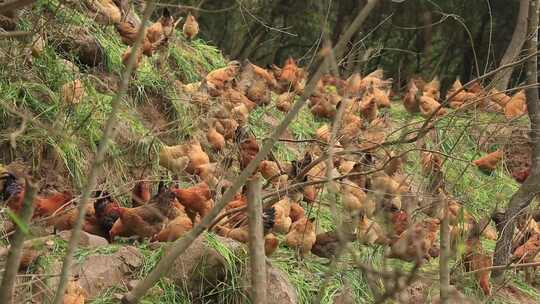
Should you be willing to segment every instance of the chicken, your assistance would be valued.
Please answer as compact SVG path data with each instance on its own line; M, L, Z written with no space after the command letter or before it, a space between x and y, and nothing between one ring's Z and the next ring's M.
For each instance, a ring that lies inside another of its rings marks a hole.
M373 93L373 97L379 108L380 107L384 107L388 108L391 106L390 101L390 99L388 95L385 91L382 90L377 88L373 88L372 95Z
M81 102L85 95L85 90L83 85L80 79L76 79L72 81L64 84L61 88L61 98L63 103L68 105L72 105L77 104Z
M296 64L295 60L290 56L285 62L284 66L280 71L277 79L281 85L282 91L290 91L290 87L291 88L296 91L299 91L300 87L299 86L301 79L301 72Z
M320 95L312 95L310 98L310 110L313 115L317 117L326 118L333 118L337 112L335 105L330 98L328 94L324 94Z
M436 77L432 79L432 81L424 85L423 90L423 95L431 98L435 100L435 101L439 99L440 99L440 83L438 79L438 77Z
M259 150L259 146L256 141L255 137L248 135L246 131L243 128L239 127L236 132L236 141L238 145L239 152L239 156L240 170L244 170L248 165L255 157Z
M220 68L212 71L205 77L207 88L208 86L209 91L212 96L216 96L220 95L227 86L231 83L234 78L238 73L240 69L240 64L236 61L231 61L226 67Z
M329 125L325 124L324 124L316 130L316 139L317 139L323 142L329 142L330 140L330 129Z
M198 23L195 18L190 12L186 18L186 20L183 26L183 31L184 37L185 35L187 39L192 40L196 37L199 31L199 27Z
M177 217L180 213L178 206L178 202L174 193L168 190L160 193L151 199L150 203L134 208L118 208L117 210L119 217L114 223L109 232L112 241L117 236L137 236L140 238L149 238L160 232L168 221Z
M347 97L356 96L360 96L362 92L362 79L359 73L353 73L345 82L343 92L342 91L342 96Z
M259 169L259 170L264 178L268 180L275 178L280 175L281 175L281 172L276 162L272 161L264 160L260 162Z
M511 119L516 118L526 113L527 111L526 97L524 89L519 91L513 96L511 98L506 104L504 110L505 116L507 119Z
M136 207L142 205L146 204L151 198L151 186L149 182L144 180L140 181L138 181L135 185L132 191L132 206Z
M171 189L180 203L182 205L189 211L197 212L202 219L210 211L213 206L211 199L212 196L209 187L207 183L203 182L186 189Z
M212 127L207 131L207 139L212 148L217 151L221 151L225 146L225 139L223 135L218 132L217 132L216 128Z
M270 233L264 236L264 244L265 254L267 257L272 255L278 247L279 245L279 241L277 237L274 234Z
M451 108L456 109L461 107L468 102L472 101L476 99L476 94L471 92L468 92L464 90L462 90L458 92L462 87L462 83L457 78L451 87L448 91L445 97L449 100L449 104ZM452 96L453 94L453 98L448 98ZM459 92L456 94L454 93Z
M411 79L408 85L408 89L404 97L403 102L405 109L410 113L416 113L420 111L419 106L419 90L414 81L414 80Z
M537 256L540 251L540 234L534 233L525 243L514 250L512 257L512 261L518 261L521 263L530 263L535 261ZM534 273L537 267L525 268L526 276L526 281L531 283L534 282Z
M511 97L510 97L503 92L498 91L498 90L494 88L489 91L489 94L492 101L496 103L504 109L508 103L511 99Z
M480 228L478 224L474 224L466 241L465 247L466 247L463 259L466 271L476 271L480 269L487 268L492 266L492 258L484 252L480 239ZM475 273L475 276L482 290L486 296L492 295L489 280L490 270L483 270Z
M358 222L356 234L357 238L361 243L369 245L377 244L381 245L385 245L389 244L389 240L384 233L384 232L380 225L376 222L368 218L365 214L361 213L360 218Z
M134 71L137 70L143 58L143 48L139 48L135 56ZM127 67L129 59L133 51L131 47L128 47L124 52L122 55L122 59L121 59L124 66Z
M367 120L369 122L371 122L375 120L378 116L378 107L374 97L370 94L366 94L368 95L365 95L361 102L360 107L361 116Z
M226 237L233 239L242 243L249 243L249 236L248 229L247 225L235 228L230 228L223 226L218 225L216 228L216 233L221 236ZM273 207L263 209L263 233L265 236L269 234L274 227L275 223L275 219L276 211L274 207ZM270 239L273 237L269 237L269 246L273 247L275 242Z
M67 282L66 288L63 299L63 304L83 304L85 303L88 296L87 292L84 290L78 281L72 281L74 280Z
M122 21L115 24L116 29L123 43L129 46L132 46L135 42L138 32L138 31L137 27L131 22L126 21Z
M311 249L312 253L320 257L327 258L331 258L336 255L339 248L339 237L337 231L334 230L321 233L316 235L316 240ZM347 233L344 232L344 242L350 242L354 241L357 237L353 234Z
M382 69L377 69L364 77L361 81L360 87L361 91L363 91L371 89L381 89L388 90L391 84L391 80L383 80L384 72Z
M278 233L285 234L289 231L292 223L292 219L290 218L291 204L290 200L287 196L282 199L274 204L275 212L275 220L274 231Z
M427 118L431 116L432 114L436 112L435 116L442 116L446 114L447 110L441 107L441 105L433 98L429 96L425 95L424 95L420 97L419 102L419 106L422 117L423 116Z
M293 223L305 217L305 211L300 204L296 203L291 203L290 206L290 211L289 216L291 219L292 223Z
M442 168L442 163L443 161L440 155L441 154L431 152L423 151L421 153L421 162L422 174L426 177L432 176L436 174L437 172L441 172Z
M494 171L499 162L501 161L504 154L502 150L500 149L499 149L484 156L478 159L473 161L474 165L475 165L481 170L488 173Z
M159 164L163 167L175 173L182 173L186 168L190 160L185 154L185 149L183 145L169 146L163 145L159 154Z
M391 213L390 222L391 220L393 230L396 237L399 237L409 226L409 218L408 213L402 210L393 210Z
M281 94L277 97L275 101L276 107L278 110L285 113L289 111L291 107L295 97L295 93L293 92L286 92L282 94Z
M33 217L46 217L51 215L61 207L69 203L73 198L72 192L66 191L64 192L58 192L47 195L39 195L34 198L35 209Z
M237 90L232 88L228 88L223 92L224 93L220 96L224 103L229 102L235 106L238 106L243 105L250 111L254 109L257 104L256 103L252 101L241 92Z
M371 215L374 210L366 210L366 195L364 191L360 188L356 186L351 182L344 182L341 193L341 197L343 206L347 211L351 212L363 210L366 214Z
M120 8L111 0L97 0L87 4L91 6L90 10L96 13L95 18L96 22L104 25L115 24L121 21L121 16L122 14Z
M530 173L530 169L526 169L515 172L512 172L512 176L517 182L522 183L527 179Z
M117 220L120 216L119 205L107 192L97 191L95 194L96 200L94 203L94 209L95 217L97 224L101 229L106 232L107 237L109 236L109 232Z
M392 176L402 171L403 167L404 159L403 159L405 155L400 156L398 157L394 151L393 151L389 154L390 158L384 170L384 171L388 176Z
M158 20L158 21L153 23L152 25L147 28L146 36L145 37L150 43L154 44L159 43L163 40L167 38L172 32L173 21L174 21L170 14L169 10L166 8L162 11L162 16Z
M411 262L422 262L423 260L432 258L429 252L436 240L440 220L433 218L425 218L422 222L414 224L402 233L396 241L392 244L389 256L391 258L397 258Z
M362 122L361 118L354 114L350 113L346 113L343 117L343 121L342 126L339 131L340 138L340 142L346 145L353 142L355 140L357 140L361 132Z
M299 253L302 258L304 255L311 251L312 247L316 241L316 236L314 222L313 224L314 219L305 217L292 224L290 230L285 237L285 242L287 246L296 249Z
M175 241L187 232L192 229L193 225L192 220L188 216L183 207L178 208L180 214L166 225L161 231L152 237L151 241L166 242Z

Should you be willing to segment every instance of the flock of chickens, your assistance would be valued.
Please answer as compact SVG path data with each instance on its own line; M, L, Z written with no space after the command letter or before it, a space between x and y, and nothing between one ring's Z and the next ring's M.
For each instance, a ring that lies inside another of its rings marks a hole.
M384 79L382 69L365 76L355 73L345 80L329 74L323 76L309 97L309 109L315 117L334 119L340 107L343 111L333 159L328 163L323 159L331 136L331 124L326 124L316 130L315 140L302 158L289 162L270 159L262 161L257 171L266 180L265 193L277 193L275 202L263 212L265 252L269 257L282 241L303 257L310 253L327 258L335 256L341 248L338 235L342 234L344 241L388 247L386 257L421 263L439 255L439 249L436 241L441 219L447 214L451 227L452 252L462 260L467 270L473 271L491 266L492 257L482 247L481 236L495 241L497 234L487 220L476 221L445 189L442 155L434 152L420 151L422 173L428 181L423 196L418 198L402 168L407 159L396 150L389 153L380 148L391 129L391 121L380 109L392 107L392 82ZM144 180L137 182L133 188L130 207L121 206L117 199L104 190L94 192L93 202L87 208L83 231L107 238L111 242L120 236L163 242L176 240L188 231L214 207L214 198L231 185L220 174L232 168L232 164L212 162L208 152L236 151L238 167L241 171L254 159L260 145L247 128L249 114L255 107L274 106L280 111L288 112L297 95L303 94L307 74L292 58L288 58L283 67L263 68L249 62L232 61L226 66L210 72L198 83L185 84L176 79L175 86L182 99L208 112L209 118L202 130L204 136L179 145L164 145L158 156L160 165L174 175L195 177L198 183L186 189L160 181L156 194L152 193L153 185ZM446 94L449 103L441 105L439 80L435 79L427 83L419 77L410 80L401 100L406 110L427 117L449 115L446 105L458 111L472 109L501 112L510 120L526 113L525 94L521 91L512 96L495 90L486 90L478 82L464 89L458 79ZM34 200L34 218L44 221L59 231L73 228L78 211L74 206L76 199L71 192L40 193ZM241 190L227 206L212 228L215 233L244 243L248 242L245 208L247 204L246 194ZM533 261L540 250L540 228L533 218L524 218L519 221L513 248L513 260L521 262ZM320 192L324 188L335 197L344 215L343 224L336 230L317 233L316 219L311 214L312 207L320 202ZM0 168L0 193L5 205L15 212L20 212L26 187L24 173L7 166ZM173 18L166 12L147 29L137 61L165 45L175 26ZM111 17L123 42L132 47L137 33L136 26L124 21L120 12ZM502 151L498 150L473 162L481 171L493 171L502 158ZM194 17L189 15L183 28L184 35L191 40L197 35L198 26ZM489 270L474 272L485 295L490 295ZM514 177L521 183L527 178L528 171ZM461 240L465 240L465 252L457 252ZM411 217L415 210L420 210L426 215ZM501 221L500 213L493 216L496 225ZM124 62L131 51L129 47L123 57ZM324 182L327 177L336 178L334 182ZM112 5L113 1L98 1ZM345 153L352 149L358 153Z

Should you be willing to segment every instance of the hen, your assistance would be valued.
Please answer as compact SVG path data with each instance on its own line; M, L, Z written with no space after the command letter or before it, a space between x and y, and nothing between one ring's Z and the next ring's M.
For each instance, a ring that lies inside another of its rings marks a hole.
M477 271L484 268L492 267L492 258L484 252L480 239L480 229L479 225L475 224L470 232L465 245L466 249L463 258L464 263L466 271L476 271L475 275L476 279L478 280L479 284L485 295L489 296L491 294L491 290L489 280L490 270Z
M285 242L287 245L289 247L297 249L301 257L302 257L307 253L311 251L312 247L316 241L315 227L313 223L314 219L308 219L306 216L291 225L291 229L287 234L285 238Z
M205 216L211 209L213 205L211 200L212 196L211 192L207 183L202 182L189 188L183 189L171 189L180 203L182 205L189 211L193 211L200 215L201 218Z
M249 135L245 129L239 126L236 131L235 139L238 146L239 152L239 156L240 170L244 170L248 165L255 157L259 150L259 146L254 136Z
M416 113L420 111L419 106L419 98L420 96L419 91L420 91L413 80L411 79L408 85L408 89L404 97L403 102L405 109L410 113Z
M321 233L316 235L316 240L311 249L312 253L320 257L327 258L331 258L335 256L340 246L339 238L336 230ZM353 242L357 237L353 234L344 233L344 242Z
M424 260L432 258L431 257L429 250L434 246L440 221L434 218L426 218L425 220L412 226L405 230L393 244L389 256L391 258L397 258L405 261L414 262L421 262Z
M511 119L516 118L526 113L527 111L526 97L525 92L524 90L521 90L513 96L511 98L506 104L504 110L505 116L507 119Z
M384 232L380 225L376 222L370 219L364 214L362 213L358 222L357 229L357 237L360 242L364 244L373 245L373 244L386 245L389 243L389 240L384 233Z
M192 221L186 213L184 208L182 205L179 209L178 207L179 215L171 221L157 234L152 237L151 241L167 242L174 241L179 238L187 232L192 229L193 225Z
M199 25L194 16L190 13L189 12L185 22L183 26L183 32L187 39L192 40L195 38L199 31Z
M136 183L132 191L132 206L136 207L139 206L146 204L151 198L151 186L149 182L143 180Z
M489 173L495 170L497 165L501 161L504 154L502 150L499 149L484 156L478 159L473 161L474 165L475 165L481 170L484 172Z

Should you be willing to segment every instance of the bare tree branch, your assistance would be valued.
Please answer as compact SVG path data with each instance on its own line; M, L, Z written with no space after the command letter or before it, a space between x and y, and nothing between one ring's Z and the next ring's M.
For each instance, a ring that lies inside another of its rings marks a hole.
M95 158L92 163L88 177L88 180L82 192L80 204L78 206L78 218L73 228L64 260L62 266L61 276L54 299L53 304L61 304L63 300L66 285L69 279L71 265L73 261L74 252L78 245L81 231L86 212L86 206L90 198L91 192L94 189L97 182L97 178L101 172L104 158L108 148L109 140L113 139L115 135L115 125L118 120L117 117L121 102L126 93L131 75L134 70L135 63L138 51L142 44L145 32L145 25L155 7L155 1L148 1L144 13L143 19L139 27L135 43L132 48L132 51L122 77L121 83L117 93L111 104L111 110L105 125L102 139L100 141Z
M12 296L15 279L21 260L24 241L26 234L23 227L17 226L13 241L10 248L5 270L0 288L0 303L8 304L12 303ZM20 219L23 225L27 225L31 220L34 210L34 197L37 191L37 186L28 179L25 179L25 192L22 210L20 215Z
M168 271L169 267L179 255L183 253L199 235L207 229L220 212L233 197L259 165L259 164L271 150L275 143L301 109L306 103L308 98L312 93L326 66L329 57L327 56L320 59L316 66L315 71L309 80L300 99L296 101L289 112L278 126L274 130L269 140L265 142L260 150L255 157L241 173L234 182L232 186L225 192L221 199L207 215L202 220L202 221L180 239L174 242L171 248L144 280L143 280L122 298L122 303L135 303ZM378 2L378 0L368 0L366 6L361 10L348 29L340 38L334 50L336 57L340 57L343 53L347 43L360 27L374 7Z
M266 287L266 259L264 247L262 209L261 189L262 184L259 176L257 176L248 182L248 192L247 197L248 201L247 208L248 223L249 243L249 251L251 271L251 302L256 303L265 304L267 292Z

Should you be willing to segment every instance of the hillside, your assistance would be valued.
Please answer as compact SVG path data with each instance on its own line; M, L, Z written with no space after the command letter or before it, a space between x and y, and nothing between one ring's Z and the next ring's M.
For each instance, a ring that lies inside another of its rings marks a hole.
M0 39L0 168L23 167L39 182L41 194L51 189L72 192L77 203L94 157L124 69L121 56L128 47L122 42L114 26L98 23L88 11L73 3L65 7L57 1L38 1L31 10L23 9L17 30L33 32L36 24L48 24L41 32L26 39ZM231 137L220 152L213 149L207 139L208 128L224 108L222 97L212 97L204 107L196 102L193 94L186 93L186 85L206 80L207 73L230 65L230 61L211 43L200 38L186 39L181 29L182 21L164 46L149 57L144 56L129 84L127 96L122 100L114 138L110 143L97 189L107 190L124 208L132 205L131 190L139 180L150 181L152 193L157 192L158 181L177 182L183 188L195 185L201 178L195 174L172 172L160 165L160 151L166 147L199 141L211 163L216 163L215 179L233 181L241 170L237 160L238 145ZM420 150L435 150L444 156L442 170L448 195L462 206L461 217L466 212L479 221L499 209L520 186L511 175L513 168L512 139L529 127L525 116L509 122L499 113L478 110L462 111L449 109L450 113L434 122L434 131L422 141L392 147L392 153L399 154L408 151L401 175L409 186L408 195L416 198L430 195L425 188L428 178L423 174ZM373 303L378 295L392 284L368 273L360 265L368 265L379 271L409 271L414 263L386 258L390 246L351 242L355 254L345 254L335 261L309 253L302 259L285 244L285 234L276 234L281 244L268 259L269 264L282 271L297 295L297 303L350 303L343 299L352 297L355 303ZM214 285L204 283L211 280L203 268L201 278L192 279L184 286L172 277L161 279L144 298L142 303L244 303L249 302L246 279L248 256L247 247L218 236L213 232L205 232L202 237L206 245L221 256L224 272ZM75 251L76 264L81 264L97 256L115 256L133 246L142 257L120 283L100 290L96 296L87 298L87 303L118 303L120 296L128 290L131 281L144 279L161 257L167 245L157 245L148 239L120 238L108 244L91 248L82 246ZM473 275L466 274L460 257L466 247L462 242L450 264L452 283L467 298L488 303L534 303L540 301L540 290L526 281L522 273L512 274L504 286L493 285L493 296L484 296ZM283 165L300 159L307 153L321 152L327 144L318 144L318 128L331 123L332 119L317 117L305 106L272 150L274 160ZM37 284L52 284L48 275L57 273L67 247L66 238L52 237L37 247L40 253L33 265L19 273L20 299L36 297ZM394 87L390 107L380 109L378 118L384 118L386 141L395 140L408 131L412 132L426 119L418 113L411 114L404 108L400 88ZM340 197L323 186L313 202L300 202L308 217L314 217L317 233L336 229L331 206L337 206L339 214L348 214ZM398 303L414 303L419 297L429 304L438 294L439 259L434 257L421 267L415 285L399 295ZM246 125L261 146L286 114L275 107L279 94L272 91L270 104L256 106L249 114ZM504 161L490 174L484 173L470 162L500 148L505 148ZM67 103L62 91L63 85L78 78L82 83L84 94L76 103ZM51 235L52 228L37 221L30 225L30 239ZM495 239L481 238L484 249L491 254L495 247ZM11 221L8 205L3 205L3 222L7 228ZM412 220L421 221L427 216L417 211L410 214ZM93 46L93 57L77 47L89 44ZM337 84L325 87L329 94L338 92ZM36 51L36 41L29 38L40 37L43 48ZM193 281L199 282L202 293L194 293ZM2 244L6 248L9 241L4 228Z

